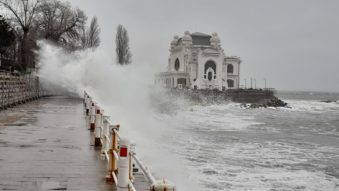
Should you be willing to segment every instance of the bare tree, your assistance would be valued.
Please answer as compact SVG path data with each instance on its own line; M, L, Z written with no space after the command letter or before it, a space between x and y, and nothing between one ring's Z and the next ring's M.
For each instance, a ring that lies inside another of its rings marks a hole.
M117 62L122 65L130 64L132 55L130 51L129 44L129 39L127 31L123 26L119 24L117 28L116 41L116 48Z
M0 51L0 55L6 52L7 47L11 46L15 41L15 35L14 30L6 21L2 16L1 14L0 16ZM1 55L0 57L1 59Z
M11 50L11 46L15 45L15 34L13 28L11 28L11 27L2 16L1 14L0 17L0 67L3 68L2 62L3 58L3 55L8 58L8 56L10 53L12 49Z
M54 42L62 45L70 49L76 49L77 47L81 47L82 39L81 39L83 31L87 18L85 14L82 10L78 9L72 9L70 3L57 0L46 0L39 6L39 10L41 13L41 18L40 25L41 35L46 39L48 39Z
M23 34L22 33L21 46L21 52L20 58L21 65L24 67L25 71L27 67L28 49L27 45L28 35L37 15L37 10L40 3L40 0L0 0L0 5L4 6L13 16L13 19L18 25L21 29Z
M87 43L86 43L88 48L95 48L99 46L100 44L100 36L99 38L100 32L101 32L97 21L97 17L93 17L92 21L91 22L90 26L88 30L87 37Z

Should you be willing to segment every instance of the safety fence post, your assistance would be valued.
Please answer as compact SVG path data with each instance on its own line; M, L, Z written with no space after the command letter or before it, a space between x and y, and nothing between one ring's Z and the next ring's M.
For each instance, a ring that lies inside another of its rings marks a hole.
M106 180L107 182L111 182L117 184L117 177L118 173L117 168L117 161L119 158L117 152L118 154L118 132L120 128L120 125L110 125L109 128L113 128L111 130L112 139L111 137L111 147L108 152L109 157L108 166L108 175L106 176Z
M99 147L102 146L101 139L101 135L102 121L102 117L100 108L97 104L95 108L96 112L95 117L95 122L94 137L95 137L94 139L94 143L95 147Z
M123 137L121 137L119 141L119 145L120 147L119 151L118 170L118 185L117 183L118 190L128 190L128 186L130 181L129 178L129 158L130 142L127 138Z
M90 111L90 121L89 119L90 125L90 130L93 131L94 131L95 127L95 112L96 112L95 108L95 104L92 100L91 102Z
M164 180L159 180L155 182L155 183L151 185L150 190L151 191L174 191L176 190L174 185L170 181L163 179Z
M108 116L103 115L104 111L99 107L85 91L84 93L84 102L86 113L89 109L89 116L86 118L89 119L90 129L94 131L94 139L95 143L94 146L101 146L101 152L100 154L102 159L106 159L107 163L107 169L106 182L110 183L114 183L118 191L136 191L134 184L134 162L138 165L149 184L149 191L175 191L175 186L169 181L164 179L156 181L156 180L148 169L136 155L135 148L135 144L130 142L127 138L121 136L119 132L120 125L112 125L112 124Z
M103 117L103 122L101 134L102 146L101 150L101 154L104 155L106 154L106 150L107 152L110 148L109 149L110 137L109 124L108 119L109 121L109 116L104 116L103 114L102 119Z
M133 143L130 143L129 161L129 179L132 183L134 180L134 175L133 177L134 168L133 159L133 155L135 155L136 144L132 142Z
M86 116L89 116L90 104L91 101L87 95L86 97L85 106L86 112Z

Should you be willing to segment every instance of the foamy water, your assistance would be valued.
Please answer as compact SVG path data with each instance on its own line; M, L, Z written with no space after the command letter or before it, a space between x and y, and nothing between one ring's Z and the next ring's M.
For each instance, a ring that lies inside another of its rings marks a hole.
M136 142L138 155L142 158L158 178L167 178L175 182L179 190L188 191L195 190L208 191L231 190L327 190L331 191L339 189L339 103L323 103L319 100L305 99L285 99L291 108L266 108L250 109L242 108L238 103L231 103L215 105L197 105L180 98L167 97L162 91L157 91L149 86L153 76L154 71L146 66L134 65L123 67L113 64L114 59L99 51L78 52L70 55L59 49L40 41L41 48L38 53L40 57L39 65L40 69L39 76L52 87L56 84L62 89L81 95L83 90L87 90L105 109L105 113L110 115L113 122L121 124L123 134L128 136Z
M339 136L337 132L339 131L338 120L339 107L330 103L319 103L315 101L292 101L288 103L294 108L242 109L239 104L231 103L226 105L198 106L186 108L165 120L172 121L171 127L176 134L176 138L171 141L178 146L168 147L181 156L192 173L192 178L198 180L201 190L339 190ZM313 114L320 115L325 115L333 120L322 123L326 126L318 126L323 122L313 118ZM324 130L330 132L329 137L323 134ZM286 123L290 116L298 117L293 119ZM313 126L307 126L314 122Z
M339 110L339 102L332 102L328 103L322 102L318 100L288 100L288 106L292 107L289 109L292 111L311 112L317 113L326 112L335 112Z

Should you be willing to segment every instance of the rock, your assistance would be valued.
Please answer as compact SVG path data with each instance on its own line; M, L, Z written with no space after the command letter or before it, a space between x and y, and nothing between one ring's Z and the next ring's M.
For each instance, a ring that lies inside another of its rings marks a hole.
M262 108L273 107L288 107L286 102L283 101L275 97L269 100L265 103L263 104L255 103L251 104L249 108L253 108L252 109L256 108L260 108L264 107Z
M269 101L268 101L266 105L269 107L286 107L287 105L287 103L275 97L273 98Z
M327 100L322 100L324 101L319 101L325 103L330 103L335 102L337 101Z

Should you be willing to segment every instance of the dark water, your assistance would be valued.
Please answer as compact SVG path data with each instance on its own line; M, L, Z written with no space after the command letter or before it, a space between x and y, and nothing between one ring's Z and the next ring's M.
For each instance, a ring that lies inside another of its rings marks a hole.
M339 102L325 103L321 100L338 100L339 94L333 93L293 92L278 92L278 96L288 103L291 108L272 108L246 109L235 103L205 106L193 105L186 105L170 117L163 114L160 120L165 121L172 127L169 131L174 138L168 147L184 161L186 167L190 173L190 179L195 180L202 190L268 190L272 191L307 190L324 190L335 191L339 190Z
M284 99L288 99L288 100L292 99L297 100L317 100L319 101L330 100L334 101L339 100L339 93L331 92L325 92L299 91L278 91L276 95L280 98Z

